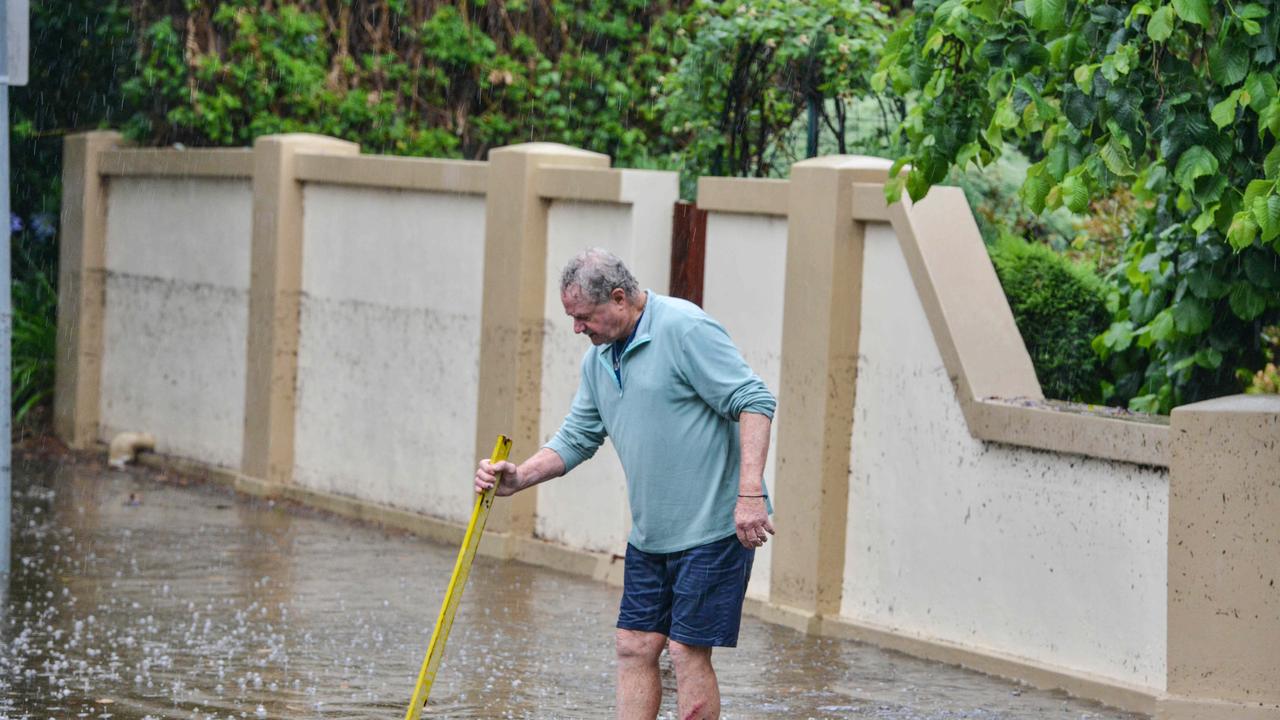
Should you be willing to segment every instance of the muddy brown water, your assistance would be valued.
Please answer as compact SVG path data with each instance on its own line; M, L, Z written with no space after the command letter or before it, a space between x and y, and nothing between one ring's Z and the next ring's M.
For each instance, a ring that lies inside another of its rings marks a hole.
M218 487L181 481L150 470L110 471L98 463L61 456L18 457L14 465L13 569L0 623L0 718L137 720L157 718L402 718L458 549L294 507L238 497ZM477 558L425 718L607 718L613 716L613 630L620 590L601 583L519 563ZM725 718L1049 718L1138 719L1103 706L847 641L815 638L747 617L738 649L716 651ZM664 657L664 718L674 715L674 680Z

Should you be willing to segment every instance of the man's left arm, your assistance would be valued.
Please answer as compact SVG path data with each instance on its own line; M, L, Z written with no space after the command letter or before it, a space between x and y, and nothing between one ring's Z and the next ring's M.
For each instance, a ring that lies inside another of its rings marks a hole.
M739 492L734 514L735 526L738 539L746 548L761 547L775 530L768 516L763 487L763 475L770 439L771 419L768 415L745 411L739 415L739 428L741 452Z
M769 518L763 483L763 476L770 439L771 418L776 406L775 398L758 376L752 372L722 326L708 318L694 325L682 338L682 360L685 377L708 405L725 417L738 420L740 440L740 469L738 493L734 514L736 536L745 547L756 548L764 544L774 529Z

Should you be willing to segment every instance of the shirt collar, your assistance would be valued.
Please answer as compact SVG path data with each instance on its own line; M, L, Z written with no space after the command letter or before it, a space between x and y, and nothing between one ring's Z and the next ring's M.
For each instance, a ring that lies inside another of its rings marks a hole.
M627 350L650 340L655 294L645 289L646 297L645 305L633 334L632 338L623 352L624 355ZM599 347L598 351L602 356L611 353L614 343L610 342Z

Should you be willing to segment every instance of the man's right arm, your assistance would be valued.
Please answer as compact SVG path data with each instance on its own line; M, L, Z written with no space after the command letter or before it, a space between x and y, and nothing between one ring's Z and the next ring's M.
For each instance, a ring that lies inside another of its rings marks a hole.
M482 493L492 487L496 478L502 477L496 492L497 496L509 496L519 491L565 474L566 465L558 453L548 448L544 447L518 466L508 461L492 464L487 460L482 460L476 473L474 486L477 493Z

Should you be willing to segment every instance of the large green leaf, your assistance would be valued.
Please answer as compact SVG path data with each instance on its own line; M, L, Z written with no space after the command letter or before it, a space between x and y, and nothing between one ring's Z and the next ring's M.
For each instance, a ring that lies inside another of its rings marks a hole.
M1252 245L1259 228L1251 212L1246 210L1235 214L1227 232L1227 239L1232 248L1239 251Z
M1270 14L1267 8L1259 4L1254 3L1251 3L1236 7L1236 12L1241 18L1248 19L1259 19L1267 17Z
M1066 176L1060 185L1064 204L1071 212L1078 213L1084 212L1088 208L1089 194L1088 187L1079 173L1073 173Z
M1209 25L1211 19L1208 0L1173 0L1173 8L1178 17L1187 22L1203 26Z
M1119 353L1128 348L1132 342L1133 332L1133 323L1126 321L1113 323L1098 339L1103 347Z
M1057 143L1049 151L1046 160L1045 169L1054 181L1060 181L1070 169L1070 153L1066 143Z
M1223 38L1222 42L1211 50L1209 54L1209 62L1211 74L1214 80L1221 85L1226 86L1234 85L1244 79L1249 69L1249 49L1245 44L1234 38L1228 36Z
M1196 298L1190 297L1185 297L1172 308L1173 316L1177 330L1186 335L1197 335L1208 329L1212 323L1212 306Z
M1259 113L1277 96L1277 82L1274 76L1269 73L1261 73L1255 72L1248 75L1243 86L1249 96L1248 103L1250 108Z
M1053 184L1052 180L1044 173L1043 160L1029 170L1021 190L1023 200L1032 211L1036 213L1043 211L1045 204L1045 199Z
M1071 125L1080 130L1086 129L1093 121L1096 116L1096 101L1082 92L1073 85L1064 88L1062 103L1063 111Z
M1091 94L1093 86L1093 77L1098 69L1098 64L1087 64L1076 67L1073 72L1073 78L1078 88L1085 94Z
M1174 178L1178 185L1188 190L1194 190L1194 182L1197 178L1214 174L1218 169L1218 160L1208 149L1200 145L1195 145L1183 152L1179 159L1174 172Z
M1164 341L1169 339L1173 336L1175 328L1175 322L1171 312L1167 309L1158 314L1150 324L1150 334L1153 339L1157 341Z
M1267 155L1264 160L1264 168L1265 176L1270 179L1275 179L1280 171L1280 143L1277 143Z
M1060 29L1064 26L1066 5L1066 0L1025 0L1025 7L1028 18L1034 27L1042 31L1049 32Z
M1126 148L1113 137L1100 149L1099 153L1106 167L1114 174L1121 177L1134 175L1135 171Z
M1249 182L1243 196L1242 205L1246 208L1251 208L1254 201L1271 193L1275 190L1276 182L1272 180L1256 179Z
M1162 6L1154 12L1147 23L1146 28L1149 37L1156 42L1162 42L1166 40L1171 36L1173 27L1174 15L1173 9L1169 6Z
M1259 137L1262 137L1264 129L1270 131L1273 137L1280 137L1280 97L1271 99L1273 100L1259 112L1259 126L1258 131Z
M1236 110L1241 93L1240 89L1236 89L1226 98L1220 102L1214 105L1211 111L1211 118L1217 127L1221 129L1233 123L1236 117Z
M1211 347L1206 347L1197 351L1194 357L1196 364L1207 369L1215 369L1220 366L1224 358L1223 354L1215 348Z
M1267 303L1265 297L1254 289L1252 285L1246 282L1235 284L1229 297L1229 305L1236 316L1245 321L1252 321L1265 311Z
M1280 196L1273 194L1255 198L1250 206L1255 220L1261 233L1261 238L1264 243L1269 242L1280 235Z

